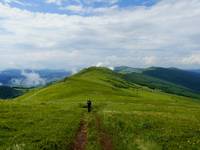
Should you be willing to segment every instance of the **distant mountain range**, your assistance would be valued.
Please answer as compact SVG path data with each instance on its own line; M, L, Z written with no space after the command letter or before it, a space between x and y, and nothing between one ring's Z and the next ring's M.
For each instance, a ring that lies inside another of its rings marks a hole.
M159 67L141 68L135 68L124 66L119 67L115 67L113 72L120 74L122 78L132 84L136 84L138 85L145 86L154 90L158 90L169 93L185 96L189 97L200 98L200 72L197 70L183 70L175 68L163 68ZM28 88L42 86L46 85L54 81L60 80L71 75L72 73L71 71L57 70L25 70L11 69L9 70L5 70L0 72L0 98L10 98L15 97L24 93L25 89L23 88Z
M152 67L143 69L133 68L125 66L121 66L123 67L117 67L113 70L116 72L123 74L124 79L128 80L130 82L144 86L146 86L150 88L160 90L165 92L170 93L191 97L195 97L200 98L200 73L196 70L183 70L175 68L170 68Z
M34 87L44 85L53 81L59 80L64 78L72 74L71 71L59 70L50 70L46 69L40 70L32 70L28 69L24 70L14 69L8 69L10 70L6 70L0 71L0 85L6 86L17 87Z
M140 73L145 69L139 68L134 68L126 66L118 66L120 67L115 67L114 70L116 72L124 74L136 72L134 73Z

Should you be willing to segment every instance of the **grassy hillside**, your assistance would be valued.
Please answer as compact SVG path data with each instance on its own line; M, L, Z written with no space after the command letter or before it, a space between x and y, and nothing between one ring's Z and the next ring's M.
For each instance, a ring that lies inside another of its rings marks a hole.
M164 92L169 93L175 94L183 96L192 97L200 99L200 92L195 92L192 90L183 86L179 85L163 80L162 80L158 78L153 77L139 73L129 73L131 74L126 74L124 75L124 79L130 82L144 86L146 86L152 89L156 90L160 90Z
M0 86L0 98L3 99L7 99L16 97L22 94L23 94L23 92L24 90L18 88L14 88L5 86Z
M41 89L35 89L26 94L11 101L0 101L0 149L35 150L43 149L48 150L61 150L72 149L74 141L79 130L80 122L84 125L86 147L87 150L96 150L105 148L106 145L113 149L121 150L148 149L189 149L199 149L200 145L200 104L197 100L150 90L150 89L129 83L122 78L122 76L105 68L90 68L60 82ZM88 114L84 106L87 99L91 99L93 104L93 109L92 113Z
M200 80L200 74L197 73L193 71L179 70L181 69L171 68L166 68L152 67L144 69L137 69L129 67L123 66L121 67L116 67L114 71L120 73L124 75L124 79L130 82L149 87L149 88L154 89L161 90L168 93L177 94L183 96L191 97L200 99L200 92L199 88Z
M152 69L148 69L144 71L143 70L143 74L160 79L173 83L179 85L183 86L192 90L200 93L200 75L197 73L189 71L182 70L174 68L150 68Z

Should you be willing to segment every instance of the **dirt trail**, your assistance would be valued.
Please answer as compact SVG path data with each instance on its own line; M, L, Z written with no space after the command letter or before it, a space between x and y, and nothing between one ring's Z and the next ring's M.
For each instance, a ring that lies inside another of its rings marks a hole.
M96 117L96 123L99 134L99 140L103 150L113 150L113 147L111 139L109 135L102 129L100 119L99 117Z
M87 143L88 141L87 136L88 132L87 127L88 129L87 122L82 120L80 123L80 126L77 132L74 140L72 144L71 145L71 150L85 150L86 148ZM115 149L113 147L112 141L108 133L106 133L104 129L103 129L101 125L101 121L99 117L95 115L93 115L97 118L95 119L96 121L96 128L98 132L98 139L101 146L102 150L111 150Z
M80 126L75 138L75 139L73 143L72 150L85 150L85 149L87 142L87 124L83 121L81 121L80 124Z

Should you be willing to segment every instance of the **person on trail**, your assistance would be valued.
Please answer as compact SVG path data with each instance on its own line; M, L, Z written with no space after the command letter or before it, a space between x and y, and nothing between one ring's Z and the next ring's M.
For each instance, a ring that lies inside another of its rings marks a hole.
M89 112L91 112L92 103L89 99L87 102L88 113Z

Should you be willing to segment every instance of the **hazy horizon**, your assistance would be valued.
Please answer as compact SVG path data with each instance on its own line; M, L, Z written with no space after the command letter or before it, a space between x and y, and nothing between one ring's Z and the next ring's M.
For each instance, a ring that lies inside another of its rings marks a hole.
M168 66L170 67L157 66L141 67L127 66L123 65L119 66L121 65L117 66L100 66L94 65L92 66L79 67L75 68L8 68L0 69L0 71L13 70L29 71L46 70L59 71L74 72L72 71L76 72L80 71L80 70L92 67L104 67L112 70L117 67L128 67L138 69L153 68L151 67L160 68L165 68L169 69L170 68L174 68L184 70L200 70L200 68L184 68L178 67Z

